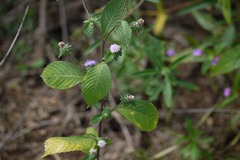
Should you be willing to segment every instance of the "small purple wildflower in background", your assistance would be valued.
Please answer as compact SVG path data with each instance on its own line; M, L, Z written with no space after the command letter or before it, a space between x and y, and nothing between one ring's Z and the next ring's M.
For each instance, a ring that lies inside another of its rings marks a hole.
M230 96L231 92L231 88L229 87L228 87L224 89L224 96L226 97Z
M95 60L87 60L84 65L87 67L87 66L94 65L96 64Z
M220 58L217 56L213 59L212 64L212 66L216 66L218 61L219 61Z
M110 46L110 49L111 53L116 53L120 51L120 46L116 44L114 44Z
M172 56L177 52L173 49L171 49L167 51L166 54L168 56Z
M193 51L193 55L196 56L201 56L203 52L203 50L199 49L194 49Z
M99 140L97 145L101 148L105 147L106 143L104 140Z

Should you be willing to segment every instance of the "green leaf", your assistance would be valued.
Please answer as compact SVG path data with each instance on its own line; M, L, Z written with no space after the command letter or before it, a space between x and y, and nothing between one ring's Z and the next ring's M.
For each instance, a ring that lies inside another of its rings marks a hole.
M98 114L94 116L91 118L89 125L90 124L91 125L92 124L101 122L103 118L102 114Z
M159 95L162 91L164 87L163 83L159 83L159 85L157 86L148 86L147 91L146 89L146 93L149 97L149 100L152 101L157 100L159 96Z
M164 81L164 85L163 94L164 102L166 103L167 107L170 107L172 102L172 88L171 83L167 77L166 77Z
M45 145L45 154L40 158L43 158L49 155L66 152L75 151L81 151L86 150L92 148L96 145L96 141L92 138L89 138L89 136L77 136L73 137L53 137L46 140Z
M97 109L101 109L101 103L97 102L94 104L93 103L93 107L95 107Z
M105 62L103 62L93 68L86 74L84 78L81 86L82 88L82 93L84 98L89 106L93 105L94 104L106 96L111 88L112 80L111 74L109 69Z
M158 121L158 113L154 105L147 101L139 100L134 100L135 102L135 106L132 105L132 103L126 103L122 104L113 110L121 114L130 121L138 128L141 130L146 131L150 131L156 128Z
M120 17L124 4L125 0L111 0L105 7L101 15L101 26L103 34L103 38L104 37L106 33L110 31L115 25L118 21Z
M207 8L208 6L212 6L216 4L217 4L217 0L202 0L202 1L195 3L184 8L178 13L181 15L191 13L195 11L196 11Z
M230 72L236 69L240 68L240 54L239 49L240 51L240 45L237 45L236 47L228 51L227 51L221 56L219 61L216 66L212 67L211 72L211 76L215 76L219 74L222 74Z
M132 33L131 27L129 26L128 22L124 21L120 21L118 24L118 25L115 30L116 34L118 38L122 44L128 46L126 45L130 44Z
M232 22L232 18L231 20L232 15L231 10L231 0L218 0L219 2L220 5L221 3L221 7L223 15L228 24L231 24Z
M95 155L90 154L86 156L81 160L96 160Z
M101 39L97 39L93 44L88 47L84 53L84 55L88 55L89 54L95 49L99 46L101 45Z
M108 52L105 56L104 58L105 62L106 63L107 63L111 62L114 58L114 53Z
M94 128L90 127L88 127L86 133L86 134L93 135L96 139L98 137L98 133Z
M41 76L44 81L49 87L57 89L65 89L70 88L79 83L82 82L83 78L85 74L79 69L73 65L69 63L60 61L58 61L50 64L45 68Z
M187 125L187 129L190 136L195 137L195 130L191 121L189 118L186 118L185 122Z
M201 27L208 31L213 32L215 32L218 28L216 20L210 15L204 13L198 12L194 12L193 14L196 20L199 24L200 26L201 24Z
M175 68L183 61L191 55L192 55L191 52L190 54L184 55L173 62L169 67L170 69L174 69Z
M184 87L188 89L194 90L198 90L198 87L195 85L189 82L185 81L176 81L176 84L182 87Z
M203 75L207 73L207 72L211 66L212 63L212 59L211 61L208 57L203 63L201 67L201 74L203 74Z
M238 98L238 95L234 95L230 96L221 102L222 103L218 105L217 108L217 109L221 109L226 106L233 101Z
M83 30L84 34L87 36L89 37L87 38L91 38L91 36L93 33L94 23L92 22L88 22L90 23L85 24Z
M150 48L148 47L144 47L144 50L146 54L147 54L149 58L153 63L156 68L161 69L164 67L164 62L163 64L161 56L162 55L158 54Z
M224 32L222 36L221 41L227 43L229 47L230 46L231 46L234 41L234 40L236 36L236 27L235 29L234 25L230 25L232 26L227 27Z
M161 1L157 0L146 0L146 1L154 3L159 3Z

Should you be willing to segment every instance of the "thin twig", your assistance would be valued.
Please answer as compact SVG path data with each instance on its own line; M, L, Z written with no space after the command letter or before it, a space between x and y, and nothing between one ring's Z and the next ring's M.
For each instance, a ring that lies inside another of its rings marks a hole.
M2 65L9 55L18 37L22 28L24 22L29 9L29 5L27 5L23 18L17 33L8 51L0 63L0 67Z
M68 33L67 20L65 8L64 4L64 0L60 0L59 3L59 7L60 21L61 25L62 39L64 42L68 42Z
M128 17L133 14L134 11L142 5L145 0L141 0L135 8L128 14L127 15L123 20L122 18L122 21L126 19Z
M91 18L90 14L89 13L85 4L84 0L82 0L82 3L86 12L87 12L89 18Z

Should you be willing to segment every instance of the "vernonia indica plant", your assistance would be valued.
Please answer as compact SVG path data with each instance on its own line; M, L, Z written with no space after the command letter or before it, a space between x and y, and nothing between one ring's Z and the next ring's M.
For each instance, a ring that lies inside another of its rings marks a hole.
M121 98L121 102L116 106L112 106L108 107L104 106L103 98L107 98L112 84L112 77L109 68L107 64L113 60L117 60L123 53L122 47L125 46L130 45L131 36L133 31L140 32L145 21L141 19L135 22L131 22L131 26L125 19L132 14L145 0L141 0L137 6L127 15L127 0L111 0L105 7L99 17L90 17L90 16L85 6L85 9L89 16L88 20L84 21L85 25L83 29L84 33L90 38L94 30L94 25L97 20L100 20L101 36L102 41L101 48L101 58L98 63L97 60L88 60L82 65L79 68L70 63L61 61L54 62L48 65L44 70L41 76L45 83L52 88L59 89L67 89L72 87L77 84L81 83L81 90L84 98L87 104L87 108L94 106L100 110L100 113L91 118L90 124L99 123L98 131L91 127L87 128L86 134L81 136L67 137L53 137L46 140L45 145L45 153L42 158L49 155L65 152L76 151L82 151L87 155L82 159L87 160L100 160L100 148L111 145L111 140L102 137L101 132L102 120L107 119L111 117L111 112L118 112L135 125L138 129L145 131L150 131L156 128L158 120L158 116L157 111L154 105L147 101L141 100L136 100L134 96L129 94L120 94ZM109 36L114 31L119 40L123 44L112 44L108 50L104 52L105 43ZM63 42L59 42L59 58L64 55L71 54L72 46Z

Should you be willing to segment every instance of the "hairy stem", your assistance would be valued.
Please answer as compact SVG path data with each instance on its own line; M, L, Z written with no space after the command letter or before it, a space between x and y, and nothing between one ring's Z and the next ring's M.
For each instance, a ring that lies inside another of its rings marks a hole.
M98 132L100 138L101 136L102 124L102 120L99 124L99 129ZM100 101L101 105L101 108L100 113L102 113L104 104L104 100L102 98ZM97 160L101 160L99 159L100 153L100 148L98 148L97 154L97 158L96 156Z

